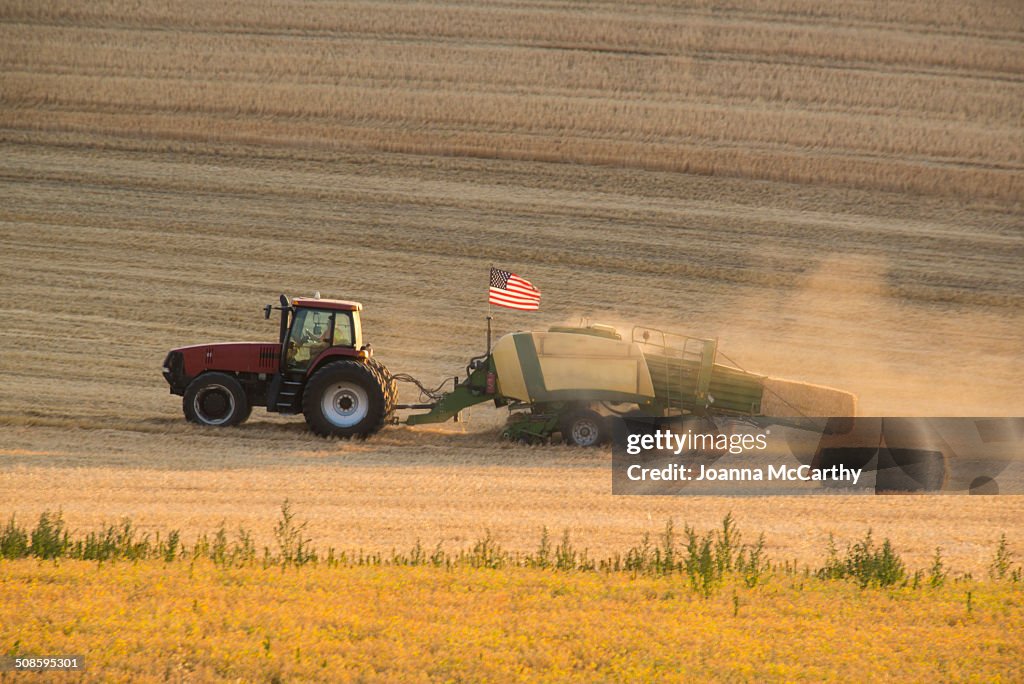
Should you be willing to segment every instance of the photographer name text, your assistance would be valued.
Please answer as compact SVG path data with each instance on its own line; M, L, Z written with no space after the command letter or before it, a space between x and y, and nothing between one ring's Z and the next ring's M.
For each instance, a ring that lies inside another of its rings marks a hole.
M671 464L658 468L647 468L634 463L627 470L627 477L633 481L771 481L775 480L790 481L826 481L849 482L856 486L861 476L862 469L850 468L842 465L821 469L813 469L808 465L793 467L784 465L743 468L738 467L718 468L707 467L702 464L690 467L679 464Z

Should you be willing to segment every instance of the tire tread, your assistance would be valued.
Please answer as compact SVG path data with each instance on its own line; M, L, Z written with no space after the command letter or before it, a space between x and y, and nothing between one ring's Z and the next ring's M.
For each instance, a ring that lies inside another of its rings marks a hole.
M327 363L318 369L308 381L303 392L302 401L303 414L311 431L322 437L364 438L379 431L384 425L388 417L387 383L382 379L380 371L369 364L354 360L340 360ZM342 379L362 384L367 393L370 404L369 413L362 422L350 428L340 428L330 423L322 413L321 398L324 388L331 383Z

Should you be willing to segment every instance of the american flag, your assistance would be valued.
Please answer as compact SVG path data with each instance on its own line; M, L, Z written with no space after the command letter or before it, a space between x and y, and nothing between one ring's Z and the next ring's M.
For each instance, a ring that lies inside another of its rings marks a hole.
M489 303L509 308L521 310L538 310L541 292L528 281L510 272L491 267L490 274Z

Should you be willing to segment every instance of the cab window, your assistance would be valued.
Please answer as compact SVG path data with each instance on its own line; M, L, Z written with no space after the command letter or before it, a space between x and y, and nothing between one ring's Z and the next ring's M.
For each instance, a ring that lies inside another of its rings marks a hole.
M301 309L296 311L287 345L286 354L288 368L303 369L325 349L331 345L332 333L335 328L335 313L310 309ZM342 315L338 318L348 318Z
M352 323L351 317L346 312L336 312L334 319L333 346L341 346L352 347L354 342Z

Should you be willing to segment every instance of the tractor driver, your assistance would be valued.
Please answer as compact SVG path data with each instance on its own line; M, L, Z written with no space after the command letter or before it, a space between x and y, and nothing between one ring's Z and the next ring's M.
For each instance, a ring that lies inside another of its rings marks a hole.
M289 366L293 368L303 368L325 349L331 345L333 322L333 315L325 322L320 321L320 314L307 311L302 321L297 321L293 327L292 334L287 346L287 361Z

